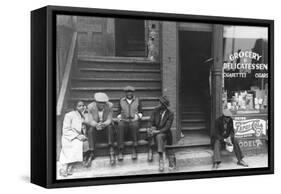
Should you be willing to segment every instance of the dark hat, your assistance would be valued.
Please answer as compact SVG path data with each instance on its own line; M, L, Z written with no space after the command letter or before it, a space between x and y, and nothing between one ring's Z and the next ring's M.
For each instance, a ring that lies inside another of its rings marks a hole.
M170 103L167 97L168 96L163 96L159 98L160 103L167 107L171 106L170 105Z
M124 88L124 90L125 92L130 91L134 92L135 90L135 88L131 86L128 86Z

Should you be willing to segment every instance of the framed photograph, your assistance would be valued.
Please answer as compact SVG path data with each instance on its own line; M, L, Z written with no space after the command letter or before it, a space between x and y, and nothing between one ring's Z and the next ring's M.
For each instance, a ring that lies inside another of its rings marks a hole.
M274 55L274 21L269 20L159 13L50 6L31 11L31 110L31 182L48 188L158 181L266 174L274 174L274 105L273 85Z

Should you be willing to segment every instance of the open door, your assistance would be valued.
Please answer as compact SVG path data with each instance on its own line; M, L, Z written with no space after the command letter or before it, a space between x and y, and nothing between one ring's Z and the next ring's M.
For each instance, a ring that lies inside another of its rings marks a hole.
M180 72L180 111L179 109L180 117L180 127L183 137L181 141L185 141L189 145L210 145L210 110L211 106L210 95L210 71L211 65L210 60L212 57L212 37L213 39L212 27L201 31L197 29L187 28L189 29L179 29L179 50Z
M145 20L129 19L115 19L115 40L116 38L115 46L115 50L116 56L139 57L145 57L146 55L145 33Z

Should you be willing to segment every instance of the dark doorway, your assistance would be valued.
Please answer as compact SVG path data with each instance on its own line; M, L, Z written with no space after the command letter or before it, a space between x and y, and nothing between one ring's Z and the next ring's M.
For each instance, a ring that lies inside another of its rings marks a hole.
M145 40L145 24L144 20L128 19L116 19L115 22L115 48L116 56L139 57L145 57L146 55Z
M179 31L179 35L180 71L181 72L180 79L180 123L182 134L184 136L183 140L188 144L197 145L206 144L210 144L210 131L209 127L210 119L210 84L209 80L211 63L210 63L212 55L212 32L190 31Z

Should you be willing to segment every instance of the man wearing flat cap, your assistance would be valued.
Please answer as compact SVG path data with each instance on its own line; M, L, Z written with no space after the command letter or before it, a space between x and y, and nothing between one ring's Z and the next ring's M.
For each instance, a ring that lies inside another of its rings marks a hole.
M148 160L149 161L153 161L153 157L152 146L156 145L157 151L159 155L159 170L160 172L164 171L164 162L163 155L165 151L165 145L172 145L172 138L171 127L174 119L174 115L172 111L168 108L170 104L169 99L165 96L161 97L160 96L159 102L160 100L160 105L154 109L151 115L148 129L147 131L149 143ZM173 150L168 149L166 152L167 157L168 155L169 165L169 169L174 170L176 167L176 159Z
M142 117L143 116L141 110L142 109L141 105L141 101L136 97L134 95L135 88L131 86L128 86L124 88L125 96L120 99L119 103L118 114L117 119L118 117L118 126L117 137L119 153L118 154L118 160L121 161L123 160L123 155L124 143L125 137L129 137L133 142L132 151L132 158L133 160L137 159L137 153L136 149L138 144L137 137L137 135L139 127L139 121Z
M113 145L114 141L114 130L112 117L113 113L113 105L109 100L108 96L104 93L95 93L94 98L96 100L88 105L88 113L89 111L87 118L85 122L89 127L88 128L88 138L90 154L88 158L87 159L86 166L89 167L94 157L95 146L98 139L98 137L103 136L105 135L109 146L110 160L110 164L113 165L115 164L115 157Z
M233 149L237 159L237 164L245 167L249 166L243 161L243 157L244 157L240 148L237 140L234 136L233 119L231 118L232 114L229 109L224 109L223 111L223 115L218 118L215 123L215 131L213 136L212 137L212 143L214 151L213 160L213 168L214 170L218 169L221 162L221 155L220 150L221 152L221 147L227 144L233 146Z

